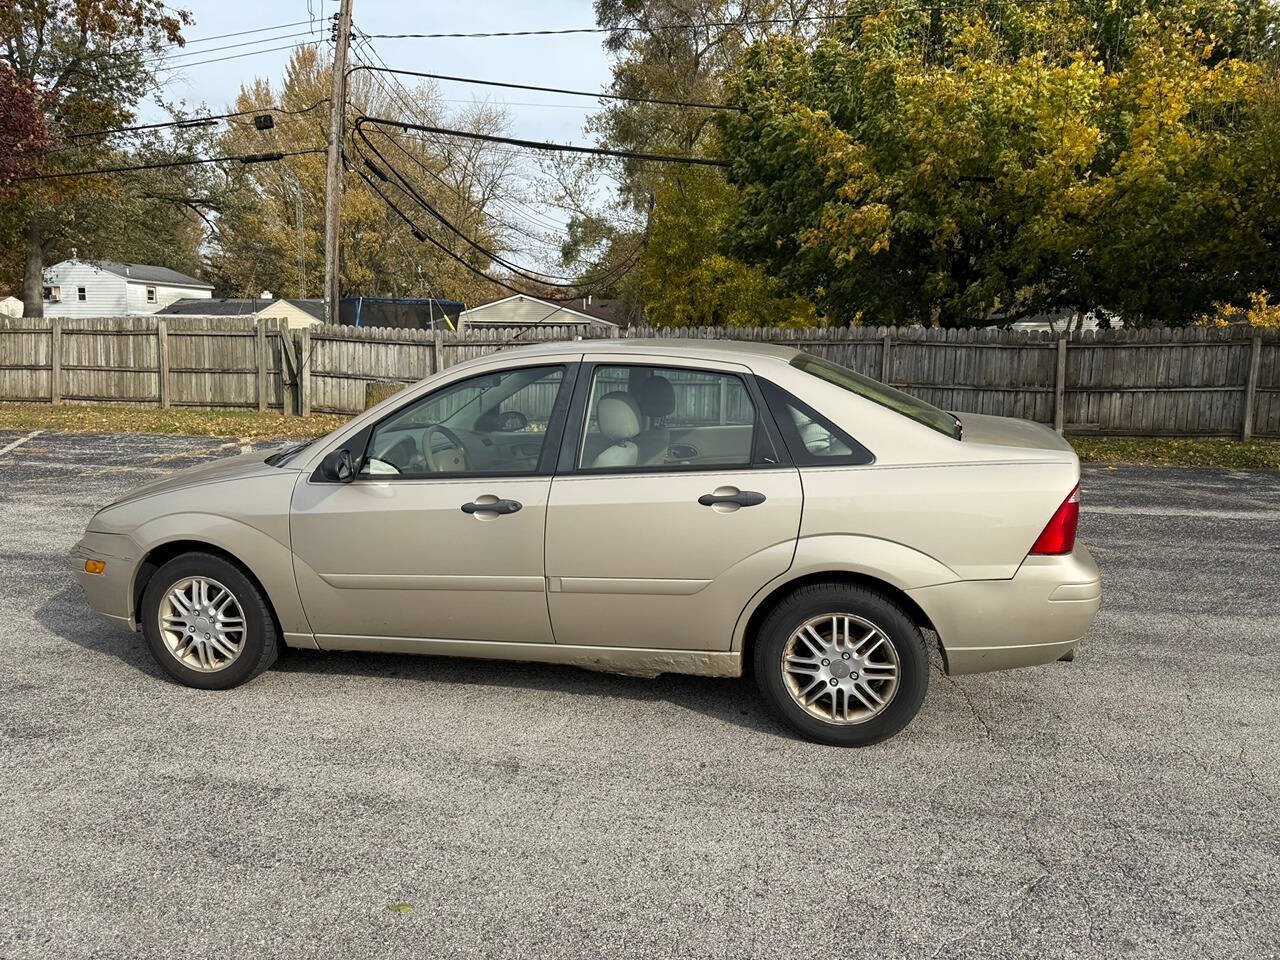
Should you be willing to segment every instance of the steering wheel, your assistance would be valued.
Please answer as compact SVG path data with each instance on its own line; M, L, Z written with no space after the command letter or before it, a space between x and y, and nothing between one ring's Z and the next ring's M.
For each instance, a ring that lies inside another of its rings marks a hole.
M430 471L439 473L465 471L467 467L466 449L462 442L452 430L439 424L432 424L425 428L422 435L422 452ZM433 438L436 433L443 435L453 445L449 452L443 451L438 455L433 451Z

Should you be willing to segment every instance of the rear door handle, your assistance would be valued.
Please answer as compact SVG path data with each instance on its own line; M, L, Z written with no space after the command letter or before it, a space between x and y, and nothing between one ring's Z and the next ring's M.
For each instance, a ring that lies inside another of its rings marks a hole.
M764 494L754 491L740 491L733 493L711 493L700 496L698 502L705 506L714 506L720 504L732 504L742 507L747 507L762 504L766 499Z
M466 503L461 506L462 512L471 515L478 513L490 513L502 515L512 514L522 509L522 504L515 500L484 496L475 501Z

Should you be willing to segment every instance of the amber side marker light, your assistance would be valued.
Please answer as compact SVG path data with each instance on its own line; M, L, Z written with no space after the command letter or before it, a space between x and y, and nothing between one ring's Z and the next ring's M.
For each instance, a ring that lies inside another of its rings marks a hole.
M106 566L104 561L93 559L87 559L84 564L84 568L87 573L95 575L100 575L104 573Z

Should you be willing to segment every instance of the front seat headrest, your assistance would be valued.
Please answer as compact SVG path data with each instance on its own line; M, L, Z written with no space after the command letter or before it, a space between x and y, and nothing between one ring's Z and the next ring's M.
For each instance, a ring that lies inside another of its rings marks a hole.
M651 418L661 418L669 416L675 410L676 400L673 385L666 377L659 375L651 375L639 384L636 395L640 408L645 415Z
M597 406L597 419L601 433L613 442L628 441L637 436L641 431L640 409L636 401L629 393L622 391L614 391L601 397Z

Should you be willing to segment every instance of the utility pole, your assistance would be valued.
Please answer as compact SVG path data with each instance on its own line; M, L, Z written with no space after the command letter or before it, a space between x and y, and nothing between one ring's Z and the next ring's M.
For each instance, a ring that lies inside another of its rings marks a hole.
M341 162L346 100L346 74L347 56L352 24L352 0L341 0L340 11L336 15L335 49L332 70L331 112L327 164L325 203L325 323L336 324L339 320L339 257L340 211L342 167Z

